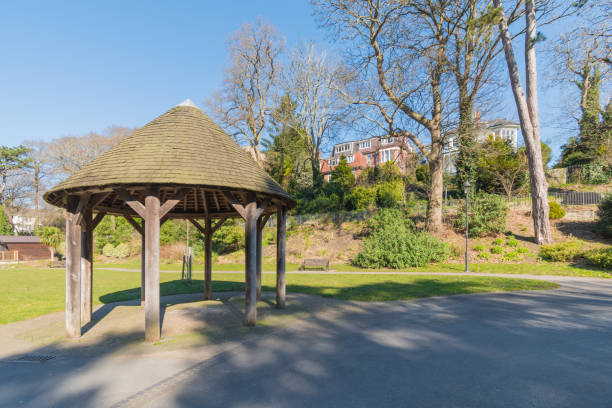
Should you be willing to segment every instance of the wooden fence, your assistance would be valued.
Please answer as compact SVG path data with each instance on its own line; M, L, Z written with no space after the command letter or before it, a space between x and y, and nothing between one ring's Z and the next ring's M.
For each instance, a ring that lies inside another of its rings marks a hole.
M8 251L0 251L0 261L18 261L19 259L19 251L13 250L15 251L10 251L6 250Z

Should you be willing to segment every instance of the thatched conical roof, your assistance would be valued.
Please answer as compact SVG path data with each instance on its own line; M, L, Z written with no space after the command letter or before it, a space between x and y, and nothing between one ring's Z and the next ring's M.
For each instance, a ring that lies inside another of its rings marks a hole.
M106 197L99 205L98 210L120 214L130 211L114 192L118 188L126 189L136 197L143 195L144 189L153 186L160 187L163 199L172 195L179 188L194 187L172 212L190 215L206 212L216 213L233 212L232 208L223 196L223 191L232 191L241 202L248 192L254 192L259 197L272 198L275 202L292 207L295 203L291 196L286 192L255 162L249 153L244 150L203 112L188 101L176 106L136 131L130 136L92 161L70 177L53 188L44 195L45 200L54 205L65 207L67 195L88 192L95 194L106 193Z

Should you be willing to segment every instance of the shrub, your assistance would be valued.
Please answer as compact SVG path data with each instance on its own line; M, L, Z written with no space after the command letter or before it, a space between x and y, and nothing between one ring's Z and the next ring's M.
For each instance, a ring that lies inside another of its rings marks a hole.
M353 263L358 266L368 268L380 268L385 267L397 269L402 268L423 266L431 262L440 262L449 258L449 246L429 234L414 231L411 223L400 210L394 209L382 210L375 216L368 219L368 226L371 234L364 240L361 252L354 258Z
M478 252L477 258L481 259L488 260L491 258L491 254L487 252L480 252L479 254Z
M469 236L474 237L503 233L505 229L506 219L508 209L506 200L502 197L497 195L482 193L478 193L470 202L469 225ZM465 202L463 205L459 204L458 216L455 222L455 226L458 231L465 231L465 215L463 210L465 207Z
M509 251L505 253L503 257L503 260L510 261L514 261L521 260L522 258L522 256L517 252L519 251Z
M370 233L384 228L385 227L393 228L401 231L405 229L414 230L414 223L408 218L402 210L394 208L387 209L382 209L373 216L367 219L366 224Z
M213 234L211 242L213 250L219 254L231 253L244 247L244 229L234 220L228 220Z
M450 243L452 244L448 244L450 255L453 259L459 259L462 255L462 250L457 245Z
M553 202L549 202L549 209L550 207L549 215L549 219L559 219L563 218L566 214L566 212L558 202L552 201Z
M114 245L110 243L108 243L103 247L102 252L102 254L105 256L109 257L113 257L114 247Z
M404 199L404 194L405 190L403 182L400 180L396 180L394 181L384 182L377 185L376 192L376 203L378 207L383 208L392 208L399 207L403 203Z
M597 216L598 214L597 230L603 235L607 237L612 237L612 194L609 194L599 205Z
M583 256L582 244L578 241L568 241L563 243L542 245L540 250L539 257L544 260L558 262L564 262L576 260Z
M129 247L127 243L121 243L115 247L111 253L112 253L112 257L121 259L129 257L130 253L130 251Z
M362 210L367 208L375 204L377 192L377 188L372 188L360 186L356 186L353 190L348 197L348 202L350 207L355 210Z
M503 244L503 240L500 238L498 238L493 241L493 244L498 246Z
M496 254L502 254L503 252L503 247L499 246L492 246L490 250L491 253Z
M478 252L484 251L484 249L485 249L483 245L479 244L473 247L473 251L474 250Z
M507 238L506 245L510 247L518 247L519 243L519 242L515 237L511 236Z
M602 184L606 183L610 181L610 172L606 168L604 164L600 161L596 161L587 164L583 166L582 173L584 182L590 184Z
M527 254L529 251L529 249L525 247L519 246L516 249L517 252L521 254Z
M595 266L599 267L603 269L612 269L612 246L607 248L598 248L589 250L584 253L584 257L589 264Z

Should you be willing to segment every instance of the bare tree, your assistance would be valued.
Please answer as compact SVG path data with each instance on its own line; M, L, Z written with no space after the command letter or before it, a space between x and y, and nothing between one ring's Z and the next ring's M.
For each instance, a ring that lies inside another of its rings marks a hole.
M30 162L28 166L28 174L29 182L25 185L29 187L31 198L34 208L35 228L39 228L40 218L40 202L41 194L45 191L46 183L53 177L52 167L49 158L49 143L42 141L25 141L24 144L29 150Z
M111 127L102 134L92 132L83 136L68 136L56 139L49 143L48 153L49 155L49 162L53 169L53 172L56 177L66 177L74 173L99 155L118 143L133 132L133 129L118 127Z
M535 49L536 37L536 9L534 1L525 1L525 19L526 23L525 44L526 96L522 86L518 65L515 57L511 38L509 33L508 20L502 5L502 0L493 0L495 7L499 9L500 15L498 23L502 39L508 71L525 143L529 169L532 200L532 214L534 225L535 239L538 244L550 243L552 239L549 220L548 185L545 176L541 149L538 104L536 55Z
M332 140L338 125L342 122L347 104L342 97L345 86L348 79L347 75L338 62L329 57L325 51L318 50L313 43L299 45L294 49L290 57L287 69L283 78L283 88L296 105L295 113L296 131L304 133L309 152L313 178L313 183L318 183L320 171L320 153L322 146Z
M276 87L280 71L280 56L284 47L284 40L274 27L260 19L253 24L244 24L228 41L228 50L231 61L230 67L225 70L223 85L222 89L214 94L207 102L213 116L220 122L227 132L240 143L247 141L256 161L262 165L262 159L259 146L271 110L274 106Z
M552 83L556 86L565 86L569 85L578 92L579 105L573 98L563 101L567 104L568 112L575 124L579 124L589 113L594 114L597 121L600 112L588 112L593 110L600 111L599 100L590 102L589 96L593 91L599 97L599 86L603 92L609 91L608 82L612 73L612 27L609 22L611 15L612 6L601 1L592 1L587 4L578 16L578 26L560 35L556 41L552 50L553 68L551 77ZM596 101L597 107L588 106ZM579 113L574 107L579 106ZM604 95L604 100L608 99Z
M371 115L365 116L382 128L390 136L406 137L412 142L428 162L431 178L429 193L427 226L430 231L438 231L442 228L443 152L446 123L454 106L451 96L455 91L448 75L447 51L450 42L458 27L458 22L466 12L466 8L450 8L455 2L451 0L420 0L410 1L388 0L371 0L360 2L340 0L314 0L317 13L322 24L333 29L349 43L347 54L352 66L360 73L359 82L364 85L353 102L371 108ZM420 137L426 133L430 142L423 142Z

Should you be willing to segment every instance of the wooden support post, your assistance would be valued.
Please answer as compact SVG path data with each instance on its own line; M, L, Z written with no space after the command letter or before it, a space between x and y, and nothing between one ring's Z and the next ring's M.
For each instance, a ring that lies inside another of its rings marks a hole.
M143 307L145 303L145 296L146 290L145 292L146 282L146 243L145 236L144 232L146 227L146 223L144 219L142 219L141 243L141 295L140 300Z
M261 300L262 273L262 239L263 221L261 217L257 221L256 249L256 297L257 301Z
M211 220L208 216L205 221L205 257L204 280L204 300L212 300L212 288L211 284L212 276L212 229Z
M245 324L248 326L255 326L257 319L257 311L256 307L257 299L256 293L257 279L256 275L257 271L257 221L258 217L257 212L257 203L254 197L244 207L246 217L245 222Z
M159 189L148 191L145 201L145 219L146 219L144 232L145 240L145 291L146 295L145 300L145 341L150 342L159 341L161 334L160 309L160 283L159 279L160 259L160 206Z
M81 318L81 322L84 324L90 323L92 316L92 307L93 263L93 236L92 213L91 207L83 211L83 222L81 234Z
M204 277L204 299L208 300L212 299L211 279L212 277L212 236L214 232L220 228L225 221L225 219L219 219L213 227L211 218L207 216L205 220L205 225L204 227L196 220L192 218L187 219L205 236L205 254Z
M76 338L81 336L81 286L80 282L81 276L81 227L79 222L79 213L83 210L78 196L68 196L66 216L66 300L65 304L66 308L66 331L67 337Z
M286 290L286 231L286 207L279 207L277 210L277 240L276 279L276 308L281 309L285 308Z

